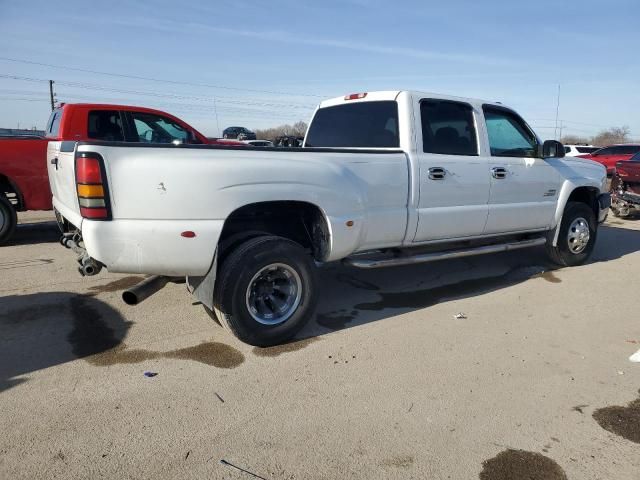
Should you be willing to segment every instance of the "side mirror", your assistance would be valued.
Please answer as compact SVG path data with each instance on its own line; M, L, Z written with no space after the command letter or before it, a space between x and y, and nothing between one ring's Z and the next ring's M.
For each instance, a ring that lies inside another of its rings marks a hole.
M565 155L565 150L563 144L555 140L545 140L542 146L541 158L563 158Z

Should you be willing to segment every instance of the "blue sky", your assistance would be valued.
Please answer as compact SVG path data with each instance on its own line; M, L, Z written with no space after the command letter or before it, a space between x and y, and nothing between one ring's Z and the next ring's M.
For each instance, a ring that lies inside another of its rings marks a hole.
M605 127L629 125L633 137L640 139L640 102L639 87L640 3L636 0L582 1L403 1L359 0L333 1L280 0L190 1L20 1L0 0L0 127L43 127L50 112L47 79L54 79L59 101L124 103L149 106L171 112L212 137L229 124L258 128L309 119L315 105L323 98L355 92L388 89L414 89L501 101L519 110L543 138L553 138L558 84L561 88L559 116L565 132L590 136ZM137 80L117 75L145 77Z

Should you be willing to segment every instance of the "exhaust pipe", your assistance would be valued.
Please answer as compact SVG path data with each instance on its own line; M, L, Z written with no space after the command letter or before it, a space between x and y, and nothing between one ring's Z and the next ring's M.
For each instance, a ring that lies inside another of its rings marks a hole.
M102 270L102 265L92 258L85 254L85 255L78 259L79 264L78 270L82 276L91 276L96 275Z
M122 295L122 298L125 303L129 305L136 305L163 288L172 278L165 276L152 276L129 289L124 291Z

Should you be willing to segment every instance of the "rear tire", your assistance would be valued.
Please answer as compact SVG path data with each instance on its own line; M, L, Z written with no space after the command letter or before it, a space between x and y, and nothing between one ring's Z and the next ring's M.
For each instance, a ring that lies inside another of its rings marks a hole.
M14 233L17 223L17 215L13 206L3 194L0 194L0 245L4 244L10 240Z
M587 204L580 202L568 202L565 208L560 226L557 244L555 247L549 242L546 247L547 254L551 261L561 266L574 266L582 264L589 258L594 248L597 235L597 230L598 226L594 212Z
M256 346L265 347L282 343L292 338L313 316L317 302L317 293L315 265L311 256L298 244L285 238L274 236L260 236L246 241L233 250L223 262L217 276L213 302L215 315L219 322L243 342Z

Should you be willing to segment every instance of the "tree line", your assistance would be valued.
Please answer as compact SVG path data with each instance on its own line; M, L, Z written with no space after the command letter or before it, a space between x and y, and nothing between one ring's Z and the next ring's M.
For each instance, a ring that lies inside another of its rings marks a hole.
M591 144L597 146L603 146L622 143L628 143L632 141L629 126L623 126L621 127L613 127L602 130L594 136L566 135L563 136L560 141L564 144Z
M279 137L285 136L304 137L307 129L307 124L303 121L298 121L292 125L286 124L275 127L264 129L256 129L255 132L257 138L272 141Z

